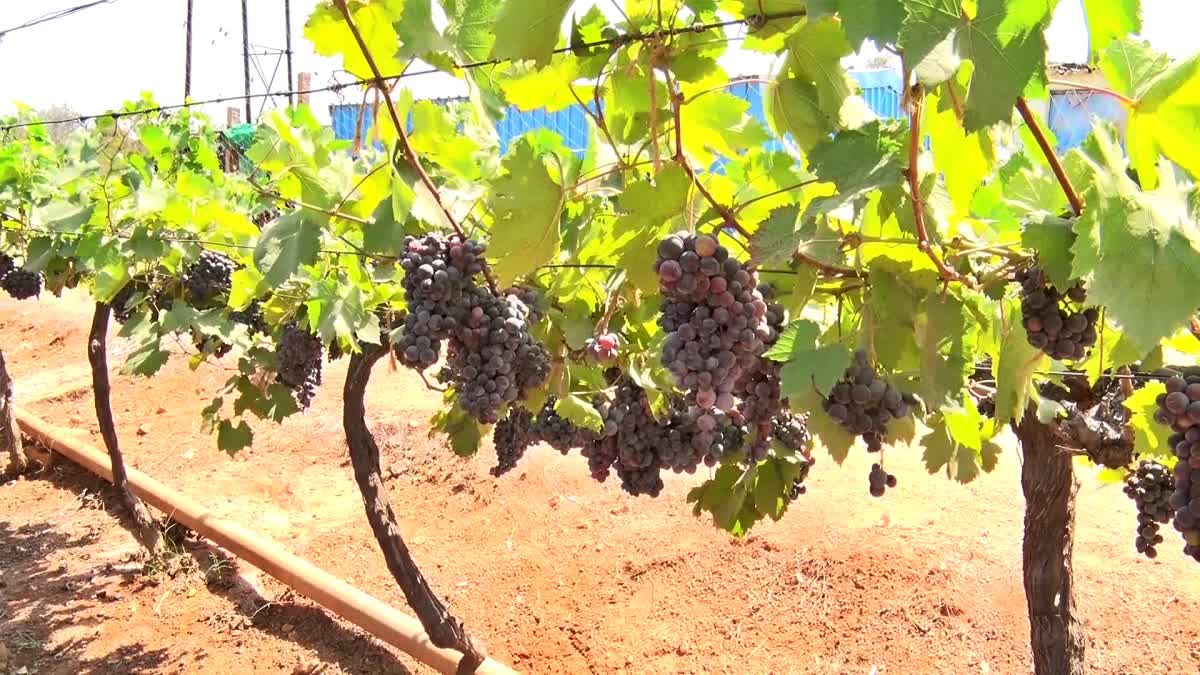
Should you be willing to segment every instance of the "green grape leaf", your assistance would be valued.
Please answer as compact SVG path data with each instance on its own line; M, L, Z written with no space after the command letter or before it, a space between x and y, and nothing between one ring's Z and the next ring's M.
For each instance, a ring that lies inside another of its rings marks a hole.
M504 0L493 27L495 39L490 55L492 59L532 60L539 66L547 65L558 42L560 27L571 4L571 0Z
M775 458L770 458L758 464L753 493L754 507L761 514L777 521L781 518L786 510L788 502L786 498L791 487L790 483L785 485L779 466L779 460Z
M872 261L869 277L871 288L864 307L864 331L871 342L877 363L886 369L896 371L915 370L920 367L921 351L917 331L925 300L937 289L938 277L934 270L914 271L910 263L880 256Z
M254 267L245 267L232 272L229 306L235 310L243 310L265 290L261 273Z
M929 138L932 147L935 166L944 177L947 191L957 213L967 214L975 192L993 170L995 161L994 141L986 130L967 134L960 124L954 107L939 96L930 96L926 104L926 113L922 120L923 129ZM946 83L947 88L954 83Z
M1100 61L1100 68L1112 89L1120 93L1136 98L1162 73L1171 66L1170 56L1155 51L1147 42L1130 39L1119 39L1111 42L1106 48Z
M1069 204L1059 184L1053 175L1041 165L1029 165L1027 161L1021 161L1020 165L1000 171L1004 189L1003 196L1004 203L1013 210L1018 217L1027 218L1035 218L1043 216L1058 216L1068 210Z
M646 293L658 292L658 278L653 266L660 240L672 231L675 219L685 211L692 184L686 173L675 163L659 172L654 181L642 180L631 182L618 199L621 216L613 226L614 238L605 243L616 252L616 256L629 281L637 288Z
M559 224L565 200L565 188L550 176L545 160L537 155L528 140L522 138L510 151L503 163L506 172L493 181L490 205L495 217L489 244L489 256L493 261L493 270L502 285L507 285L517 278L533 271L554 259L558 253L560 244Z
M577 426L596 432L600 432L604 425L603 419L595 407L581 397L574 395L569 395L557 399L555 406L555 412Z
M254 251L254 260L256 268L262 273L264 283L271 287L279 287L292 276L302 264L310 264L315 261L319 249L321 226L311 218L307 210L299 210L286 214L266 227Z
M959 0L903 0L907 13L899 38L901 47L920 81L932 87L956 75L962 60L971 60L973 72L965 103L963 121L966 131L971 132L1011 118L1014 101L1031 86L1044 88L1046 82L1045 65L1046 44L1044 34L1054 3L1047 0L979 0L975 19L963 15Z
M1145 193L1125 174L1126 164L1111 126L1098 126L1081 152L1095 181L1088 195L1088 206L1079 222L1080 233L1074 250L1076 272L1090 272L1089 301L1106 308L1107 317L1115 321L1139 353L1146 353L1189 321L1196 308L1195 288L1200 287L1200 233L1195 228L1196 210L1199 205L1193 185L1176 185L1173 176L1166 172L1159 188Z
M569 54L555 56L548 66L539 68L527 63L514 64L498 76L498 81L507 101L522 111L536 110L544 108L546 112L554 112L568 108L577 104L576 96L572 95L572 83L581 77L580 60ZM590 86L586 92L580 98L590 97Z
M1150 188L1155 186L1156 170L1160 155L1165 156L1190 173L1193 179L1200 180L1200 124L1196 123L1197 110L1200 106L1200 55L1196 55L1177 63L1153 79L1143 90L1137 104L1133 109L1127 124L1126 141L1132 165L1137 171L1143 187Z
M1082 0L1086 14L1086 23L1089 35L1089 63L1096 63L1100 57L1100 53L1108 48L1111 43L1141 30L1141 16L1140 0Z
M1170 460L1174 457L1173 450L1167 441L1171 432L1170 428L1157 422L1154 417L1158 406L1156 400L1159 395L1165 394L1165 385L1159 381L1152 381L1137 390L1123 402L1123 406L1131 413L1129 423L1134 432L1134 452L1143 459L1154 458Z
M932 427L930 432L922 440L925 450L923 456L927 471L932 474L945 469L949 478L964 484L973 480L979 475L981 467L988 472L995 467L999 446L985 439L982 432L986 423L969 395L964 395L962 403L942 410L939 418Z
M696 516L706 511L712 514L714 524L737 537L743 536L761 516L755 508L753 499L749 499L758 467L753 466L744 470L738 464L726 464L717 469L713 478L690 491L688 495L688 503L695 503L694 512Z
M1005 299L1002 303L1002 320L994 323L997 334L995 342L1000 346L993 358L993 375L996 381L995 406L995 419L997 424L1005 424L1012 421L1019 421L1023 415L1028 401L1034 392L1033 375L1049 360L1041 351L1028 344L1022 322L1019 302Z
M443 167L449 174L467 181L477 180L481 173L479 154L481 149L476 141L458 130L445 107L429 100L416 102L411 113L413 131L410 137L410 143L418 155ZM375 174L382 176L386 178L386 174Z
M404 5L403 0L390 0L367 2L354 0L347 3L355 24L382 75L387 76L400 73L403 66L397 56L398 37L392 23L398 21ZM304 35L312 43L317 55L342 57L345 70L360 78L370 78L373 74L359 45L340 10L331 2L318 5L305 24Z
M902 169L906 160L903 156L904 143L901 138L899 126L894 123L873 122L857 130L839 132L836 136L813 148L809 155L810 168L821 180L833 183L837 187L838 193L831 197L814 199L807 214L827 213L843 205L862 198L871 192L880 188L899 184L902 179Z
M431 420L431 426L429 434L431 438L438 432L444 433L449 439L451 448L455 454L461 457L471 457L477 453L481 445L483 437L483 427L460 407L454 397L453 393L449 393L444 401L442 410L435 414Z
M797 396L810 391L828 392L843 374L850 361L850 351L842 344L818 345L820 330L817 324L808 320L799 320L791 323L785 328L777 343L768 354L768 358L783 362L780 377L784 397ZM784 346L792 347L786 354L782 351Z
M913 383L911 390L917 393L931 406L938 406L954 400L966 386L968 374L973 371L975 360L975 347L979 338L980 327L973 313L966 303L954 294L948 293L933 296L923 301L917 329L918 342L921 350L921 374Z
M857 92L857 85L841 65L841 59L853 52L837 18L827 17L807 22L787 39L788 56L774 80L764 93L764 100L769 110L771 123L779 133L790 132L801 147L809 149L829 134L841 129L857 128L871 118L870 110Z
M1070 221L1054 216L1045 215L1025 222L1022 233L1022 246L1037 253L1039 267L1045 271L1051 284L1061 289L1070 287L1074 260L1072 251L1076 238Z
M218 448L232 456L241 450L251 445L253 441L253 433L246 421L240 421L235 427L230 420L221 420L218 426L217 437Z
M156 324L152 321L147 313L141 313L136 320L131 321L124 326L121 332L122 336L129 338L133 346L121 370L122 374L132 374L148 377L156 374L169 358L170 353L161 348L162 337Z
M760 146L770 138L761 125L752 117L747 114L750 106L749 101L727 92L714 92L694 99L681 107L680 118L684 148L699 166L711 166L719 157L732 158L754 147Z
M115 296L130 280L129 266L128 261L123 259L118 261L110 262L95 271L93 294L97 302L110 302Z
M431 0L403 0L403 7L400 17L392 25L401 44L396 54L397 59L402 60L417 57L449 71L449 64L444 58L438 57L437 53L447 49L449 45L434 25Z
M836 463L842 464L849 455L850 448L854 446L856 437L828 415L823 408L821 394L811 389L799 396L789 397L789 407L794 410L808 411L809 415L807 422L808 429L814 440L820 443Z
M878 44L896 43L898 38L899 30L905 15L904 7L901 0L874 0L867 2L860 0L810 0L807 7L809 20L818 19L835 12L839 15L845 31L853 47L858 50L866 39L872 39Z
M462 61L472 62L487 60L496 40L494 28L496 18L501 10L502 0L441 0L441 4L447 16L448 24L444 34Z

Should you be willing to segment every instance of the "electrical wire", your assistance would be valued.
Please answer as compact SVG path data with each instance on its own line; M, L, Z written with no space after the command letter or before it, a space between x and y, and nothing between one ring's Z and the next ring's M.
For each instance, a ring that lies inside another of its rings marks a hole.
M11 33L67 17L93 7L114 2L116 0L95 0L95 1L47 13L43 15L11 28L0 30L0 39Z

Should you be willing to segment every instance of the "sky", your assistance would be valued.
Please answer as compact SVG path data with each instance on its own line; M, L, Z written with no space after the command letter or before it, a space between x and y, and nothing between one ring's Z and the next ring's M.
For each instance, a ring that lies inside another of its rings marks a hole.
M175 103L183 101L185 0L116 0L72 15L0 37L0 113L11 112L14 100L39 108L65 104L79 113L93 114L115 107L147 90L161 103ZM243 90L241 0L193 0L193 38L192 99L204 99L240 95ZM281 50L285 47L284 0L249 0L248 19L252 58L252 92L288 90ZM1192 34L1200 24L1200 0L1143 0L1143 35L1152 45L1178 59L1200 52L1200 41ZM1088 45L1081 0L1060 0L1048 33L1050 61L1075 63L1085 59ZM336 61L316 55L303 36L303 24L318 0L291 0L291 22L295 72L312 72L314 87L351 78L337 71ZM0 1L0 31L61 8L82 4L82 0L43 0L28 2ZM405 83L419 97L456 95L462 91L450 75L410 78ZM758 74L767 67L761 57L743 54L727 57L725 67L740 74ZM332 93L314 94L311 103L320 118L328 119L328 105L340 102L359 103L362 98L347 89L344 100ZM226 106L244 107L240 101L204 107L206 112L223 122ZM252 100L253 115L258 116L261 110L284 101ZM868 54L850 60L851 65L867 60ZM588 5L579 3L573 11L585 11Z

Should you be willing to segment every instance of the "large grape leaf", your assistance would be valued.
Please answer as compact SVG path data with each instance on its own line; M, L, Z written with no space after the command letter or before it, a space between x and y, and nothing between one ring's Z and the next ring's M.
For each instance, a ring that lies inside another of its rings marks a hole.
M1095 63L1100 59L1100 55L1113 41L1122 39L1130 34L1139 32L1141 28L1141 13L1140 0L1082 0L1086 14L1086 23L1089 35L1089 63Z
M1011 118L1014 100L1030 87L1045 88L1045 32L1055 0L979 0L974 19L963 14L959 0L904 0L906 15L899 39L901 47L921 82L928 85L939 84L955 75L962 60L971 60L973 72L965 103L963 122L967 131L974 131Z
M432 0L403 0L403 8L399 19L392 24L400 43L396 56L400 60L418 57L440 67L448 69L449 64L439 53L448 48L448 44L433 23Z
M254 251L254 260L256 268L262 273L263 282L270 287L279 287L295 273L301 264L310 264L316 259L320 242L321 225L312 218L308 210L298 210L287 214L270 224L264 231Z
M711 479L690 491L687 499L689 503L694 503L694 513L697 517L703 512L711 513L715 525L738 537L743 536L762 516L755 507L754 490L758 468L756 464L744 469L739 464L731 463L720 466Z
M532 60L540 67L548 64L559 38L559 30L567 11L571 4L571 0L504 0L493 27L495 38L490 57L494 59Z
M941 293L928 298L922 303L917 326L917 338L920 349L921 374L913 380L911 387L929 406L938 406L955 400L965 388L968 375L973 369L976 361L976 348L981 327L975 314L966 302L955 293Z
M1153 380L1137 390L1123 402L1123 406L1131 413L1129 424L1135 435L1134 452L1144 459L1155 458L1170 460L1174 457L1173 451L1168 442L1170 428L1156 421L1154 416L1158 406L1156 400L1159 395L1166 394L1165 384Z
M996 381L995 406L995 421L1001 425L1021 418L1030 396L1034 394L1033 376L1049 359L1039 350L1028 344L1022 322L1019 302L1010 299L1001 302L1001 320L994 322L995 342L999 347L993 357L992 373Z
M1194 179L1200 180L1200 110L1200 54L1176 64L1153 79L1143 90L1128 120L1126 139L1132 165L1137 171L1144 187L1153 187L1156 168L1160 155L1166 156L1191 174Z
M653 182L646 180L631 182L619 198L619 209L622 214L612 229L619 239L611 244L631 283L644 292L656 292L658 287L658 280L653 267L659 241L670 232L677 217L684 213L688 200L691 181L680 166L673 164L660 171Z
M857 50L865 40L872 39L878 44L896 43L901 24L905 14L902 0L809 0L807 10L809 20L817 19L836 12L839 16L851 45Z
M749 244L752 262L760 266L789 263L797 252L826 264L841 264L844 258L841 248L838 233L827 226L823 218L798 218L799 205L788 205L775 210L752 234Z
M1104 51L1100 61L1100 67L1110 87L1117 92L1136 98L1154 79L1171 65L1171 59L1165 54L1157 52L1146 42L1132 39L1119 39L1111 42Z
M881 187L898 184L902 179L903 158L902 151L904 146L899 126L894 123L873 122L855 130L845 130L813 148L809 155L810 168L821 180L834 183L838 191L835 196L814 199L808 210L809 214L826 213L860 198Z
M781 383L784 396L799 395L812 390L828 392L842 375L850 360L849 350L842 344L819 345L818 341L820 334L820 327L810 320L799 320L788 324L773 347L766 354L767 358L784 363L781 373Z
M482 442L484 428L459 406L455 395L453 391L446 393L441 410L432 417L429 434L431 438L438 432L445 433L449 440L452 449L459 457L470 457L477 453Z
M946 188L957 213L967 215L975 192L994 168L995 158L995 143L986 129L970 134L964 130L952 105L940 96L930 96L926 104L926 112L922 121L923 130L930 140L935 166L944 177Z
M811 436L824 447L834 461L839 464L845 461L857 438L827 414L822 405L822 395L810 387L806 392L799 396L789 397L789 407L794 410L808 411L807 425Z
M1145 193L1124 173L1127 165L1111 126L1097 126L1081 153L1093 179L1087 198L1089 206L1079 222L1080 234L1074 248L1076 273L1090 274L1089 300L1106 308L1107 315L1121 326L1123 333L1140 353L1146 353L1189 321L1197 306L1195 289L1200 287L1200 234L1196 226L1196 195L1194 186L1176 184L1168 166L1159 188Z
M1051 284L1060 289L1069 288L1072 277L1073 259L1072 248L1076 240L1076 236L1069 221L1055 216L1044 215L1027 221L1024 225L1022 233L1022 246L1037 252L1039 267L1045 271Z
M445 107L432 101L425 100L416 103L412 108L411 117L413 130L410 136L410 144L418 155L439 165L452 175L467 181L477 181L481 173L480 148L478 143L468 135L461 133ZM380 172L375 174L387 178L387 174Z
M546 162L536 154L531 144L523 138L510 151L503 163L505 173L493 181L490 203L495 219L489 246L489 256L493 261L493 269L499 281L505 285L549 262L558 254L560 239L559 224L565 197L564 188L550 175Z
M936 289L937 277L933 270L917 275L906 262L879 256L872 261L869 278L871 285L863 308L864 330L871 343L877 364L890 371L913 370L919 368L920 350L917 339L917 325L922 303Z
M964 484L974 480L982 470L988 472L995 468L1000 448L995 442L985 437L985 430L988 424L979 412L970 396L964 396L961 405L944 408L928 434L921 439L924 450L923 457L928 473L933 474L945 468L948 477Z
M385 76L399 74L403 65L396 54L399 40L393 23L400 20L404 7L404 0L389 0L366 2L352 0L346 3L357 28L381 73ZM323 56L342 56L344 70L360 78L371 78L373 74L360 47L341 12L334 2L322 2L315 9L305 24L304 35L313 45L315 52Z
M253 441L253 433L249 426L244 420L235 425L229 420L221 420L218 426L217 437L217 444L219 449L231 455L236 454L239 450L251 446Z
M555 56L548 66L539 68L527 63L513 64L496 76L507 101L521 110L526 111L544 108L548 112L555 112L577 104L577 98L572 93L571 84L580 77L580 59L570 54ZM590 96L590 86L585 93Z
M769 139L765 129L752 117L747 114L750 102L727 92L715 92L700 97L681 107L680 118L684 148L699 166L711 166L719 157L732 158L752 148L760 146Z
M780 133L789 132L803 148L812 147L827 135L840 129L859 127L871 117L869 109L857 92L857 85L841 65L841 59L853 52L838 21L833 16L818 20L810 20L787 39L788 56L776 78L763 95L769 109L771 122Z

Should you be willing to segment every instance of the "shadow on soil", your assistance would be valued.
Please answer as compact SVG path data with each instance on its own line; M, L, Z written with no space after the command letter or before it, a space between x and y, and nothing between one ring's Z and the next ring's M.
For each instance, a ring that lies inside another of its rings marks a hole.
M120 592L132 593L175 580L179 574L200 574L210 592L229 601L230 610L217 618L232 627L243 628L251 639L254 631L293 643L313 653L321 663L335 665L345 672L408 675L411 671L392 652L365 633L337 621L324 610L286 591L280 598L265 603L247 601L246 589L231 581L233 565L216 547L190 533L168 530L168 553L145 566L103 564L72 575L64 564L48 561L47 553L75 550L82 551L102 544L103 527L64 528L53 522L17 524L18 514L0 514L0 643L9 649L9 666L14 672L23 666L36 673L94 673L119 675L170 670L171 663L185 657L194 664L203 662L206 654L179 648L151 649L141 644L126 645L99 656L90 648L101 633L106 613L94 611L107 600L96 592L98 577L109 581L118 576ZM97 518L114 519L132 536L137 532L111 485L77 466L60 460L50 468L32 471L23 480L44 481L77 495L81 508L94 508ZM52 636L62 631L69 637L54 647L47 646ZM85 617L79 610L85 606L99 616ZM66 529L87 530L81 535ZM163 564L163 557L176 560ZM16 616L31 617L17 622Z

